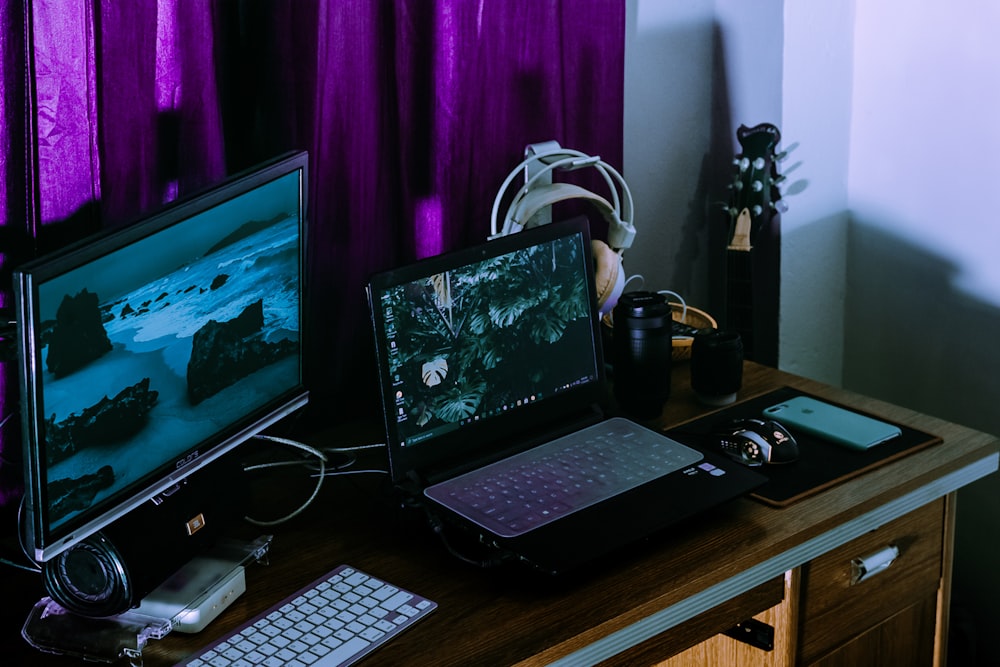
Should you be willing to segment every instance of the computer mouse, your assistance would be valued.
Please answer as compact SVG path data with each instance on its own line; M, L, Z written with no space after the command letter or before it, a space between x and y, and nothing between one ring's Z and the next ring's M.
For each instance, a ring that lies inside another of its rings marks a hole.
M766 464L782 464L797 461L799 453L797 442L784 426L774 420L765 420L753 418L735 420L720 428L715 435L720 449L726 454L735 460L749 466L754 467Z

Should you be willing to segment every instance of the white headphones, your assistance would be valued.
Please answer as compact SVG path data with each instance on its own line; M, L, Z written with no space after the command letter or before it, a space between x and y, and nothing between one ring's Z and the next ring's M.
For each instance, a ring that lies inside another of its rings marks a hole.
M608 243L592 239L592 248L595 264L595 282L599 308L602 317L613 308L624 289L625 279L621 261L624 250L631 246L636 233L633 224L633 203L630 190L619 172L598 157L562 147L554 141L527 146L525 158L505 179L495 199L491 214L491 239L513 233L548 222L547 218L539 214L556 203L573 199L584 199L594 203L608 224ZM610 191L610 200L574 184L551 182L554 171L570 171L591 167L601 174ZM497 227L499 208L514 180L523 173L526 181L517 191L508 207L499 231Z

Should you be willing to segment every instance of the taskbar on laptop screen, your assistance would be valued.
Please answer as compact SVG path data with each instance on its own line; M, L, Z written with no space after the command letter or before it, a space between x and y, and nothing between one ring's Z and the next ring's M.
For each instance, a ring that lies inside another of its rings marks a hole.
M523 397L495 407L486 412L467 417L458 422L445 424L419 432L408 438L400 441L401 446L412 446L420 443L457 430L463 427L484 422L507 412L527 407L552 395L592 382L597 379L596 375L591 375L563 385L548 393L540 391L528 394ZM396 418L398 430L403 433L406 429L406 424L410 419L405 410L399 410ZM399 392L397 402L400 407L404 404L402 390Z

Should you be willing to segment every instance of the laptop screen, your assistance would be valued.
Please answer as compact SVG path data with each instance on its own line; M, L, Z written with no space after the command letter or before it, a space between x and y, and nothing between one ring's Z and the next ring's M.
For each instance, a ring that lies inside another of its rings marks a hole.
M593 287L589 234L584 220L573 220L543 226L374 276L368 289L374 327L392 473L397 481L410 472L426 478L435 467L470 468L519 448L522 434L564 417L585 412L602 398L604 379Z

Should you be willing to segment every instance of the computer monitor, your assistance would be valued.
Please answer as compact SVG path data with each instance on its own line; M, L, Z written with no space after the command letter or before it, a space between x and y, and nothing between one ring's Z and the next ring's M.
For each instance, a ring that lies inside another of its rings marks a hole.
M304 261L308 157L302 152L286 155L129 225L22 266L13 273L18 320L26 487L21 530L28 551L39 563L49 564L147 502L167 497L193 474L309 401L303 378ZM90 552L74 565L82 570L105 565Z

